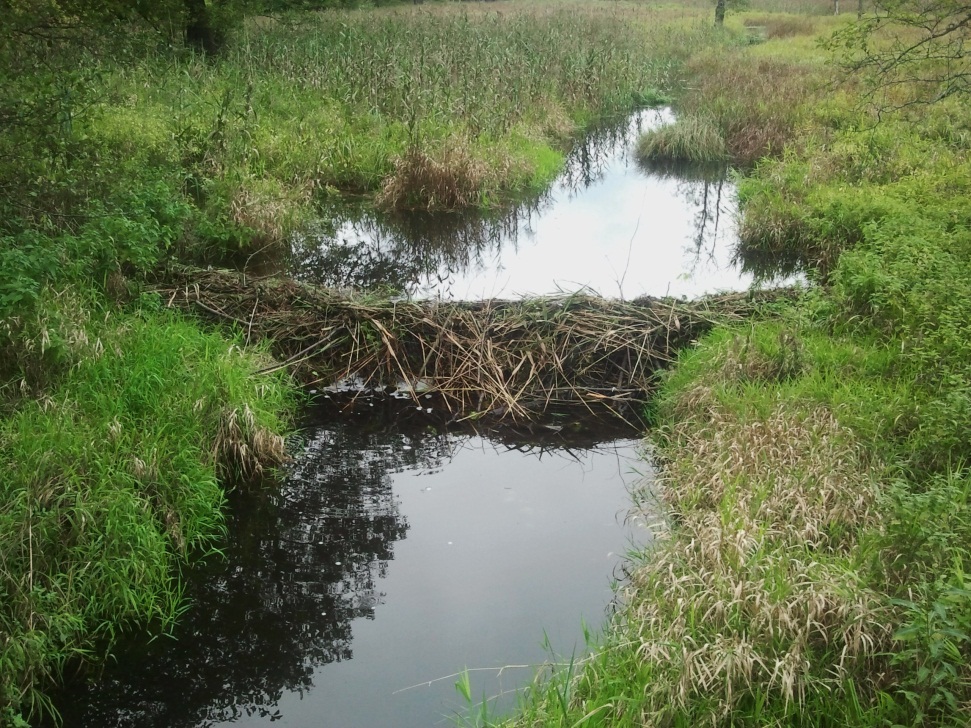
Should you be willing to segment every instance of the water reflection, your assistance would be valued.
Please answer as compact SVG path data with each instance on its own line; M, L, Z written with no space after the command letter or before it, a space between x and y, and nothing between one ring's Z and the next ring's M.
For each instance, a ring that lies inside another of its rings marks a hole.
M390 293L417 293L419 282L426 281L432 285L445 285L451 276L460 271L479 271L487 269L492 261L498 261L504 246L515 245L519 226L541 207L545 200L500 212L482 212L457 214L417 212L395 215L380 213L367 205L335 204L323 208L326 220L293 242L290 265L294 277L314 283L333 287Z
M371 617L382 598L378 579L384 576L396 542L405 537L409 527L392 495L390 473L404 467L433 467L442 460L442 438L424 438L420 447L409 447L404 438L379 437L366 431L333 428L312 431L290 473L279 487L233 495L224 560L212 559L189 575L189 598L193 604L176 632L177 642L161 637L148 646L132 644L119 655L124 671L107 670L102 682L92 685L84 705L72 704L65 709L65 725L134 726L199 726L251 716L272 717L282 693L309 689L316 666L353 658L351 621Z
M524 526L489 510L510 505L517 476L490 471L483 444L542 465L552 485L563 484L565 467L557 459L586 464L597 441L618 436L618 429L579 429L579 440L545 427L533 440L509 435L503 444L496 435L487 440L473 430L449 431L410 402L358 399L353 407L327 406L304 430L294 448L297 454L280 485L232 494L225 559L213 559L187 574L190 607L172 639L162 637L147 645L137 640L120 650L117 666L107 666L100 681L69 687L58 701L66 725L184 727L229 724L261 725L298 714L297 725L320 725L321 710L347 713L331 725L423 726L438 708L429 709L429 693L411 692L397 698L408 706L408 719L387 699L394 690L419 681L402 669L422 665L422 648L436 651L418 676L433 677L461 668L466 660L483 660L496 645L497 626L479 623L486 646L475 646L471 657L457 658L421 630L445 630L453 617L465 633L464 615L473 615L483 600L477 589L534 605L542 602L528 590L550 591L531 569L543 554L512 558L523 566L508 590L483 571L502 564L503 545L486 551L490 559L474 573L453 572L438 549L402 563L394 560L411 531L410 512L423 524L416 544L447 537L439 529L457 526L466 540L477 530L513 545L516 539L502 530ZM595 579L577 565L580 555L563 565L565 600L583 604L585 590L603 607L606 567L597 561L607 549L578 537L572 525L565 534L584 557L594 556ZM519 612L488 610L503 626L523 620L512 646L540 638L542 629L557 621L556 610L531 623ZM397 573L398 607L382 614L380 629L368 626L385 601L390 569ZM434 596L440 605L471 603L439 616L425 586L438 578L450 587ZM459 488L472 472L494 481L501 498L480 488ZM444 498L451 485L459 502L436 501L413 485L412 476L434 484L437 497ZM457 522L459 504L467 497L485 499L473 507L477 522ZM596 532L589 503L574 504L588 532ZM541 540L555 559L563 547L543 532ZM623 486L606 505L609 513L623 506ZM421 520L440 506L436 528ZM608 538L622 541L616 522ZM398 650L398 660L388 663L382 656ZM569 583L571 578L587 579L588 585ZM406 641L417 635L420 643L409 647ZM538 477L526 474L524 482L532 484ZM529 472L522 463L511 472ZM461 560L473 564L474 553ZM355 654L359 642L365 655Z
M641 134L658 125L672 122L673 118L668 110L641 110L619 123L606 121L590 129L587 134L574 145L566 159L564 170L557 182L558 188L577 194L603 180L617 162L628 164L633 160L634 145Z
M410 296L474 300L587 289L600 294L632 298L642 295L696 295L717 290L747 288L751 279L733 269L731 255L735 242L735 193L723 169L644 169L634 162L633 147L641 132L672 120L669 111L644 110L617 124L606 124L592 130L569 153L563 174L544 196L501 213L384 215L364 206L336 205L325 211L326 222L300 236L294 243L290 271L298 278L332 286L392 292ZM703 248L709 253L704 266L699 266L697 252Z

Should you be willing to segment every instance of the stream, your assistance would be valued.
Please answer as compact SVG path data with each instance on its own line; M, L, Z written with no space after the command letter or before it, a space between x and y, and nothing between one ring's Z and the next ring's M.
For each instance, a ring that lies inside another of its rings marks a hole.
M734 184L724 178L686 169L662 171L642 168L632 152L639 134L674 119L669 110L640 110L621 123L594 128L568 155L563 173L544 196L499 213L449 214L412 213L392 215L344 203L330 210L326 220L296 239L288 270L296 278L324 285L391 292L418 298L477 300L582 291L607 297L632 299L642 295L692 297L720 291L748 289L752 279L731 265L736 237L736 204Z
M68 726L320 726L348 728L422 728L443 724L466 709L455 689L455 672L469 667L474 696L488 698L491 712L514 707L514 693L544 661L567 661L586 652L583 623L596 631L604 620L627 549L650 540L648 530L627 517L632 490L649 477L633 432L602 424L595 432L545 429L532 436L444 428L427 409L384 398L313 409L292 446L295 456L278 486L233 493L225 558L212 557L186 574L191 605L172 638L125 644L99 681L70 686L60 707Z
M471 423L447 423L430 394L404 400L365 394L349 398L332 388L319 391L289 449L294 457L275 482L231 492L224 556L212 556L184 573L189 606L172 636L125 641L102 673L69 679L54 701L67 726L190 728L231 725L354 728L421 728L453 724L468 708L454 688L460 672L468 668L474 699L487 701L490 715L514 708L517 693L544 663L567 663L587 652L585 632L598 633L613 605L613 583L622 578L626 552L651 541L648 524L630 517L632 491L649 494L652 474L637 430L612 423L563 419L522 432L475 429ZM542 198L498 214L391 216L343 202L294 240L288 271L298 279L407 297L469 300L582 290L622 298L650 295L694 296L721 290L745 290L751 281L730 265L735 241L735 189L724 179L651 172L638 167L631 151L640 131L671 120L670 112L650 110L594 131L571 151L562 176Z

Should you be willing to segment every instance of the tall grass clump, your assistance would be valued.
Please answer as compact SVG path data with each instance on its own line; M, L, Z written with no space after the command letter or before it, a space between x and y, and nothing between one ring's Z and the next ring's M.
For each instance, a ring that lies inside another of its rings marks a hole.
M728 152L724 137L719 129L713 121L703 116L689 116L679 118L671 124L659 127L642 135L637 144L637 155L644 164L672 165L680 164L697 165L722 165L729 161Z
M767 54L756 56L743 50L699 52L685 65L686 85L676 99L677 120L674 125L647 132L639 145L639 154L646 162L693 162L726 158L734 166L748 170L763 158L781 156L787 144L793 140L817 96L814 87L821 71L819 64Z
M223 530L224 487L283 460L281 415L290 407L281 380L254 374L266 364L266 355L247 351L149 304L124 315L106 309L94 298L68 289L46 301L39 336L43 346L56 346L70 365L59 380L38 398L20 401L0 424L0 562L0 724L16 723L18 714L36 717L48 708L44 693L69 661L98 658L101 649L123 631L138 628L167 629L182 610L178 563L216 546Z

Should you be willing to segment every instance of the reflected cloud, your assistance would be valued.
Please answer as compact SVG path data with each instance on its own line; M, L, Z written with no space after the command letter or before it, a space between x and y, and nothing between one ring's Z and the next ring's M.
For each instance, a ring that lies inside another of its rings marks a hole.
M643 110L617 123L596 126L574 145L567 157L562 174L546 194L512 208L493 212L387 214L361 204L334 203L323 212L323 221L293 241L290 273L311 283L418 298L473 299L549 294L583 289L630 298L645 294L663 295L674 285L676 295L697 295L708 290L747 287L749 280L732 271L730 248L734 247L734 225L721 225L723 215L734 202L733 185L726 181L726 169L687 167L646 168L634 160L635 142L644 131L673 120L669 110ZM704 244L715 251L705 272L699 270L697 251ZM680 255L682 243L693 241L695 254Z

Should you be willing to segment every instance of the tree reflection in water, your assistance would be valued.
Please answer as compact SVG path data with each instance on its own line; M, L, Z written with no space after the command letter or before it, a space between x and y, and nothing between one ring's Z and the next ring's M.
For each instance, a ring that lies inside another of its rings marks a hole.
M312 430L282 485L233 494L224 559L213 559L188 575L190 607L172 639L160 638L149 645L132 644L117 656L124 670L107 668L101 681L64 696L65 725L116 726L200 726L255 714L271 717L282 692L310 689L315 666L352 658L352 620L371 617L382 598L378 583L393 558L394 542L405 537L408 528L391 491L391 473L404 467L437 467L449 446L444 436L412 440L359 429L331 427Z
M139 634L117 652L117 664L108 665L98 680L68 686L56 700L66 726L118 726L146 728L188 728L230 722L250 715L273 722L283 693L304 693L312 688L316 667L353 658L353 620L372 618L383 599L380 582L394 557L394 543L407 536L409 527L392 490L393 475L402 472L436 472L483 433L470 429L447 431L435 406L418 408L414 402L362 396L318 410L291 447L295 457L280 482L233 492L223 558L212 558L186 575L189 606L172 638L160 637L150 644ZM484 435L501 448L530 452L541 458L548 452L569 453L570 448L584 449L633 434L615 424L577 421L570 428L543 426L535 433L492 432Z
M297 278L308 282L332 287L413 295L418 293L423 282L444 285L455 274L481 269L498 260L503 246L516 244L520 225L545 203L542 199L501 212L449 213L418 212L395 214L382 213L364 205L338 205L325 209L324 213L329 222L309 231L292 244L290 265L291 273Z
M289 273L304 281L333 287L421 296L431 290L449 298L451 281L456 277L503 270L502 257L516 253L520 238L531 234L533 220L599 182L613 165L629 163L635 140L645 129L670 116L668 111L644 110L618 121L604 123L591 129L571 148L558 181L543 195L502 210L453 213L414 212L391 214L377 211L365 204L338 201L323 208L321 222L292 241Z

